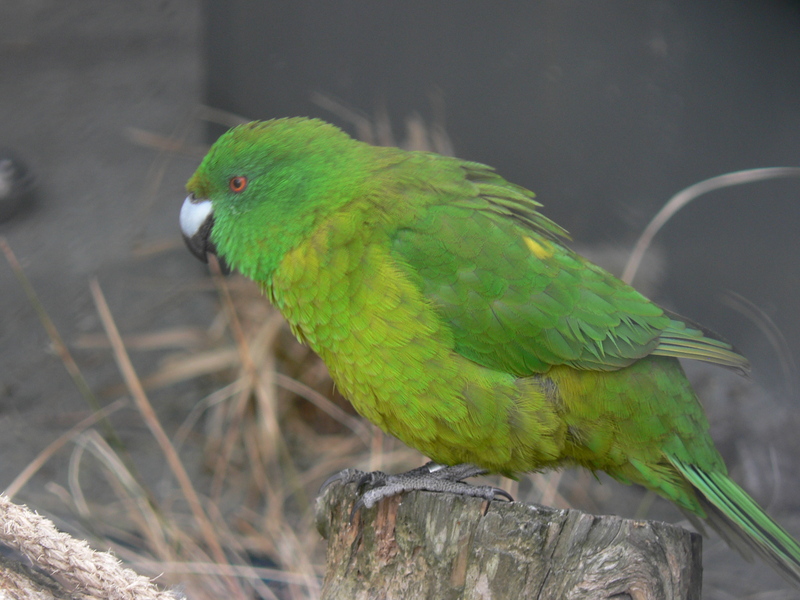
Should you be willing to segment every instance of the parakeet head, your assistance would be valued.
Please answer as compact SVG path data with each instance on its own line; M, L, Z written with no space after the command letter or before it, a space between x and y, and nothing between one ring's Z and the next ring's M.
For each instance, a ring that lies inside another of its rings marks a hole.
M282 256L302 239L320 219L346 202L359 178L359 156L366 145L356 141L337 128L320 120L301 118L289 118L262 122L253 122L233 128L217 140L187 184L188 195L181 208L180 221L183 236L191 252L204 261L208 252L216 255L254 280L268 281Z

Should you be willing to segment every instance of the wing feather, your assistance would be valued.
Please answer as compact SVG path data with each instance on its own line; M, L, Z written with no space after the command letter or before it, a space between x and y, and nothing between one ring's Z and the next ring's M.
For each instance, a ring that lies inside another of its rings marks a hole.
M452 159L440 178L433 177L412 191L418 206L421 194L426 207L396 231L391 245L395 255L453 331L456 351L480 364L522 376L545 372L552 366L564 364L580 369L617 370L650 354L709 361L746 371L747 361L726 342L690 322L664 311L631 287L583 258L563 244L567 232L538 212L540 205L529 191L507 182L486 166Z

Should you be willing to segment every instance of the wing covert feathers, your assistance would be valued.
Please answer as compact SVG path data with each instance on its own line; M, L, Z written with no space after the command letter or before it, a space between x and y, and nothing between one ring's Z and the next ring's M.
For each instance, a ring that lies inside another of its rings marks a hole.
M749 364L726 342L681 317L666 312L631 287L562 244L568 233L539 212L540 205L530 191L508 182L484 165L450 159L437 172L447 175L439 179L436 174L413 188L414 206L426 206L394 233L392 248L410 268L409 273L454 332L457 352L481 365L523 376L543 373L555 365L568 365L577 369L604 371L621 369L650 354L707 361L746 372Z

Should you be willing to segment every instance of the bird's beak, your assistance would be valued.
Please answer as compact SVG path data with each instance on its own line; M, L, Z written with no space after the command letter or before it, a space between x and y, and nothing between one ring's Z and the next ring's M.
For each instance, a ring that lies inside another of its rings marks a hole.
M210 237L214 222L211 200L195 198L192 193L185 199L180 212L180 224L184 240L189 250L198 258L204 262L208 262L207 253L216 254L216 249Z

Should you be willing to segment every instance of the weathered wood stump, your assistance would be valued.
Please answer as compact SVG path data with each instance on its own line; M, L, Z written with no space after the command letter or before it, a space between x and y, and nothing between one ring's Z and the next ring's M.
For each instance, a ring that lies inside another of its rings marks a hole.
M333 484L317 502L317 526L328 542L326 571L322 599L390 599L428 598L460 600L581 599L648 600L699 600L701 595L701 536L661 522L629 520L613 516L594 516L575 510L558 510L541 506L497 501L489 504L479 499L417 491L384 500L371 510L361 511L350 524L349 519L355 497L355 485Z

